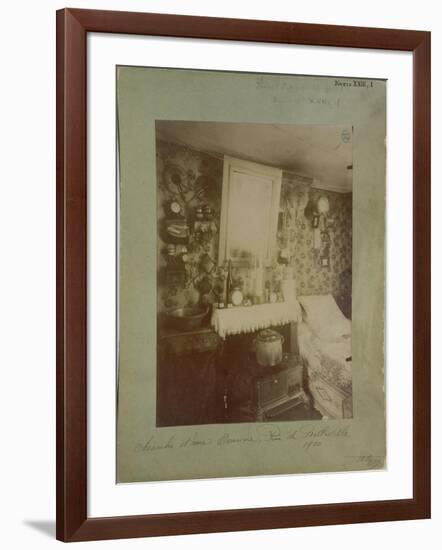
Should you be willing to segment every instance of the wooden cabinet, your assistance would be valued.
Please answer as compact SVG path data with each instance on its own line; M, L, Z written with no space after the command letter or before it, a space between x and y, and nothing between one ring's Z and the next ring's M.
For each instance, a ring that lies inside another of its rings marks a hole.
M188 332L163 332L158 344L157 375L157 426L170 426L208 424L216 422L217 416L217 365L222 346L221 338L209 328Z

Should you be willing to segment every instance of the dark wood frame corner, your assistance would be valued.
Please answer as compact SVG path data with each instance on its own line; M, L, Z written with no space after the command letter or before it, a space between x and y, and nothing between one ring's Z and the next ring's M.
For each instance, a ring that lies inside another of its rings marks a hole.
M307 526L430 518L430 32L304 24L296 23L70 9L57 11L57 538L63 541L76 541ZM319 505L314 505L100 518L89 518L87 514L87 403L86 399L87 357L87 198L86 153L87 103L86 84L87 52L86 38L88 32L115 33L327 46L409 51L413 53L414 71L414 152L413 289L414 310L413 495L411 499Z

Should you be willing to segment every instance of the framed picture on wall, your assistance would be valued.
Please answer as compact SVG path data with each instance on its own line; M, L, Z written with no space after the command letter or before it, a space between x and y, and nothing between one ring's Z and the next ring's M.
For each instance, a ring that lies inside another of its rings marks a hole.
M150 14L67 9L57 12L57 354L57 538L67 541L425 518L430 514L429 202L430 198L430 33L423 32Z

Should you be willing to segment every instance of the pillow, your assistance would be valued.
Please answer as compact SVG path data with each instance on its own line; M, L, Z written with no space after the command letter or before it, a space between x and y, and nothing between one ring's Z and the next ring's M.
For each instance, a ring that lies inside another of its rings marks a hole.
M306 321L315 333L321 338L327 340L334 340L351 334L351 323L342 313L332 296L330 294L326 295L298 296L298 300L305 311L305 315Z

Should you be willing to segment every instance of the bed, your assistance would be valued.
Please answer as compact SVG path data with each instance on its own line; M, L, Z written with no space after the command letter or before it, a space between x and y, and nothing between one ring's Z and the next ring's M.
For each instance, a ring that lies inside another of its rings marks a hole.
M332 295L298 296L302 309L302 322L298 323L298 339L300 354L307 369L309 391L313 400L313 406L327 419L353 418L352 393L351 331L351 321L344 316Z

